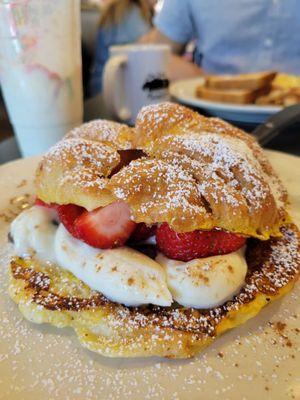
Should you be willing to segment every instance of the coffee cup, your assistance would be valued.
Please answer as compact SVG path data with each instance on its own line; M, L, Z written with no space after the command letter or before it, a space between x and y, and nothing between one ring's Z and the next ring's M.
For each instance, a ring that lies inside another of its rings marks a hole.
M147 45L141 44L129 44L131 45L115 46L110 47L110 57L104 68L103 85L103 96L107 111L112 118L131 124L135 123L136 116L141 108L146 105L153 104L169 100L169 80L167 76L167 70L169 61L170 49L168 45L152 44Z

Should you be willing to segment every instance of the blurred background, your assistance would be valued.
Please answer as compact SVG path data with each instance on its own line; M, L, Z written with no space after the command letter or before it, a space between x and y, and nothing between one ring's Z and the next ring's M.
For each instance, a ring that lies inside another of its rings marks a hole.
M82 56L82 72L84 95L84 120L87 121L96 118L103 118L107 117L102 95L102 81L103 69L108 57L108 49L110 45L133 43L138 41L151 42L151 35L155 26L154 20L160 13L164 5L164 0L145 0L141 1L125 0L116 1L108 0L81 0L81 24L82 36L81 40ZM0 90L0 164L21 157L18 149ZM270 142L267 147L293 154L300 155L300 127L296 123ZM184 45L180 42L180 48L171 45L173 51L183 60L192 63L197 62L198 67L202 67L201 55L197 49L196 40L188 37ZM257 124L234 121L235 124L250 132L254 129ZM272 39L266 38L264 42L265 52L272 46ZM186 77L192 76L198 72L191 69L186 71ZM115 8L113 12L108 10L110 3L115 3ZM164 42L165 36L161 36L159 41ZM186 69L186 64L182 64L182 71ZM207 110L201 109L202 113L207 114ZM176 73L172 79L176 79ZM168 20L165 15L164 21ZM153 38L154 42L159 40Z

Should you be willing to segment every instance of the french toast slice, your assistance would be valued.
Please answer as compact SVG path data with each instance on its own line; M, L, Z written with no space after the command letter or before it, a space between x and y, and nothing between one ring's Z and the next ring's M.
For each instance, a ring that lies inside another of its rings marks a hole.
M205 82L205 86L212 89L233 90L255 90L263 88L269 85L276 76L276 72L272 71L262 71L260 72L249 73L230 75L212 75L207 77Z
M69 272L55 265L43 264L32 259L24 259L16 258L12 260L9 271L10 277L9 293L26 319L35 323L49 323L57 327L73 327L82 345L91 350L108 357L139 357L160 356L172 358L184 358L193 356L226 331L236 327L258 314L264 306L281 297L291 290L299 275L300 265L300 242L299 231L295 225L291 224L282 228L282 237L264 241L254 240L248 245L246 257L248 265L248 271L245 284L237 295L231 300L220 306L207 310L201 310L182 307L175 304L171 307L147 306L129 307L110 301L99 292L95 292Z
M239 104L250 104L254 102L256 98L260 95L260 90L238 89L216 89L208 87L202 86L201 85L196 88L196 96L199 98L211 101L224 103Z

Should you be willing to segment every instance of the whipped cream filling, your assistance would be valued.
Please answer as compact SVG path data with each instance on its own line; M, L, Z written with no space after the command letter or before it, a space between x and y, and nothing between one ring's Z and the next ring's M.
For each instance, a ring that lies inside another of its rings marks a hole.
M245 246L235 252L229 254L196 259L186 262L170 259L159 253L155 260L165 268L167 276L167 284L173 298L180 304L187 307L204 308L211 308L222 304L238 292L243 285L247 271L247 264L245 260Z
M54 246L58 264L64 268L67 269L93 289L102 293L111 300L128 305L133 306L144 304L155 304L163 306L170 306L172 302L172 297L167 287L165 272L161 266L150 258L139 252L125 246L118 248L106 250L96 249L71 236L61 223L55 236L55 244Z
M58 225L57 216L55 211L44 207L34 206L33 207L25 210L17 216L15 220L12 222L10 232L14 242L14 247L17 254L22 257L37 255L38 258L43 261L56 262L54 247L54 239Z
M118 248L106 250L94 248L75 238L66 230L62 224L55 224L57 214L53 210L39 206L35 206L22 212L13 222L11 226L11 233L16 254L21 257L35 257L41 261L55 263L61 267L68 270L94 290L101 292L110 300L130 306L136 306L144 304L153 304L163 306L170 306L174 300L183 306L199 308L210 308L221 304L232 297L243 285L247 270L247 266L244 256L244 249L226 255L210 257L184 262L169 259L162 254L158 254L155 261L143 254L126 246Z

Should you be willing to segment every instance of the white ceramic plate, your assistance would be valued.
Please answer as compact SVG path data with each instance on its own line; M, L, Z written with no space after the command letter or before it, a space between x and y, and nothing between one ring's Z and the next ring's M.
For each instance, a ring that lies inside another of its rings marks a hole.
M237 122L253 124L262 123L269 117L282 109L282 107L276 106L250 105L243 105L224 103L210 101L198 98L195 95L196 87L203 84L204 82L203 78L196 78L194 79L180 80L175 82L170 85L170 94L177 100L182 103L204 110L210 114L221 118Z
M261 312L258 316L242 326L226 334L193 360L135 359L107 359L82 348L71 329L59 329L46 325L35 325L23 319L16 306L7 296L7 267L12 249L7 243L8 221L20 207L34 192L32 183L37 159L27 159L8 164L0 167L0 364L0 399L11 400L69 400L80 400L99 399L103 400L148 399L193 400L206 399L238 400L267 399L278 400L300 399L299 333L295 330L299 327L300 303L300 284L283 299L272 304ZM279 153L269 153L272 162L280 174L290 192L295 221L300 222L299 208L300 204L300 159ZM281 333L274 328L278 322L285 324ZM30 195L24 198L24 194Z

